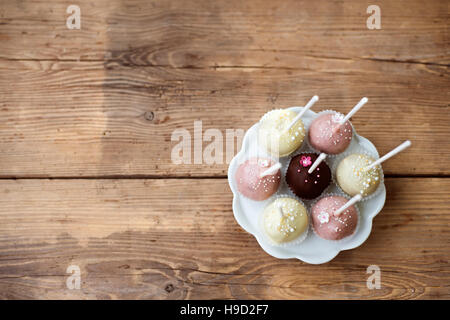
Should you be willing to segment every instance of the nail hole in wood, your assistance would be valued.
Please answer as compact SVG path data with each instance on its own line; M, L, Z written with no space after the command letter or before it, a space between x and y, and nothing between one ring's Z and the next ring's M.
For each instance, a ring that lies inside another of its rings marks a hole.
M165 288L165 291L169 293L173 291L174 291L174 286L172 284L168 284Z
M154 118L154 113L152 111L148 111L144 113L144 118L148 121L152 121Z

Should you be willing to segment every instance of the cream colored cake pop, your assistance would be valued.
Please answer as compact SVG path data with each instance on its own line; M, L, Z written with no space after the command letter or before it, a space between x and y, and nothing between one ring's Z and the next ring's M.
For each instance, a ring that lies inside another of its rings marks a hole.
M285 197L287 198L278 198L266 207L263 213L263 227L268 237L274 242L278 244L291 241L298 238L307 231L308 225L308 217L306 208L300 202L295 199Z
M379 165L372 168L366 168L376 160L366 154L351 154L342 160L339 164L336 171L336 178L339 185L343 191L352 196L359 194L366 197L376 191L380 183L382 173Z
M289 130L285 130L291 123L297 115L295 111L283 109L277 109L269 112L263 116L260 123L258 140L266 149L271 155L282 157L289 155L300 147L304 140L305 132L303 121L300 118Z
M303 122L301 119L306 112L319 100L319 96L313 96L307 104L302 109L298 114L294 111L285 109L278 109L270 111L263 116L260 122L258 137L258 142L271 154L278 157L283 157L292 153L300 147L304 140L305 134L305 130Z
M376 160L369 156L362 154L352 154L343 159L339 164L336 171L336 176L339 186L347 193L353 196L360 194L363 196L368 196L376 191L380 183L382 176L382 172L380 164L409 147L411 146L411 141L407 140L380 158Z

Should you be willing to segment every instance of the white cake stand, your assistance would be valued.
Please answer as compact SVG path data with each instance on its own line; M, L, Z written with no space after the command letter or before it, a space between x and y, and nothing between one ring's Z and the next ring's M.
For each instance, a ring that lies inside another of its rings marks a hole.
M377 194L373 197L357 204L360 212L360 222L355 234L339 241L331 241L322 239L313 233L310 226L307 238L300 244L280 246L272 245L261 229L259 219L265 206L274 199L275 195L264 201L254 201L244 197L237 190L234 177L238 166L251 156L270 157L256 142L257 130L260 123L256 123L245 134L241 150L231 161L228 171L228 181L233 194L233 211L236 220L242 228L254 236L262 248L269 254L277 258L284 259L295 258L311 264L318 264L325 263L333 259L340 251L352 249L361 245L368 237L371 231L373 218L380 212L384 205L386 197L386 191L384 183L380 184ZM352 141L345 153L351 153L358 150L365 150L378 157L378 153L374 145L367 139L359 135L353 130L354 134ZM315 112L308 110L302 118L307 130L311 122L316 116ZM283 177L277 194L291 194ZM284 168L289 164L290 156L279 159ZM327 158L331 170L335 162L339 160L339 157ZM332 184L325 192L339 192L338 186ZM307 141L305 141L299 151L309 152ZM303 107L292 107L288 109L299 112ZM304 201L309 210L312 201Z

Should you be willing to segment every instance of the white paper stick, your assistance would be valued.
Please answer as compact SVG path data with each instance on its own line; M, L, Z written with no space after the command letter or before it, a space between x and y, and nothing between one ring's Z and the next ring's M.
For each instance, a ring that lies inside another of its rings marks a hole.
M281 218L285 217L284 216L284 215L281 205L277 205L277 210Z
M361 194L358 194L356 195L341 207L337 210L334 212L334 216L338 216L343 212L349 207L362 199L362 198Z
M276 163L276 164L272 166L260 174L260 178L262 178L268 175L270 175L274 173L281 168L281 163Z
M340 121L340 125L342 125L347 121L363 106L368 102L368 98L364 97L358 102L358 104L354 106L352 110Z
M309 174L311 174L321 162L325 159L327 155L325 153L321 153L317 158L315 162L312 165L308 171Z
M292 121L289 125L284 131L285 132L289 131L298 121L304 114L304 113L312 107L319 99L320 98L316 95L310 99L310 100L294 119Z
M380 164L386 160L390 158L398 153L411 146L411 141L407 140L397 147L382 157L375 161L373 163L366 167L366 170L369 170L374 167Z

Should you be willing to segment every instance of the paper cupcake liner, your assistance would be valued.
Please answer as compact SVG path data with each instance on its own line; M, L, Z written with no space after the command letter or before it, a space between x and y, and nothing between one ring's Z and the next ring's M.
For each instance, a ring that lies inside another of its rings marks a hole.
M305 153L313 153L320 154L319 152L312 150L314 149L305 148L305 150L300 150L300 149L293 153L289 159L289 160L285 166L282 166L281 170L282 174L282 180L284 180L284 184L285 184L289 194L290 195L301 201L303 201L309 203L314 200L318 198L317 197L313 199L308 199L300 197L293 192L289 186L287 182L286 176L288 168L292 158L300 154ZM334 181L333 180L333 172L331 172L331 178L329 185L326 187L318 197L332 189ZM330 159L327 159L328 157L323 160L326 163L330 169L330 171L332 171L332 165Z
M310 221L310 225L311 229L316 236L325 241L331 242L334 243L338 243L346 241L355 235L359 230L361 223L361 216L359 208L357 202L353 205L355 208L357 212L358 218L356 227L352 234L341 239L336 240L326 239L321 237L316 231L312 222L312 208L317 202L326 197L333 196L340 196L345 198L349 200L352 199L346 193L342 192L336 192L332 193L324 193L313 201L310 206L309 211L310 216L311 220Z
M303 202L297 198L295 198L285 194L279 194L270 202L264 207L263 211L259 214L258 225L261 233L268 242L272 245L278 247L288 247L298 245L306 239L308 235L311 222L310 213L307 207ZM264 215L263 213L266 207L276 200L281 198L293 198L301 203L305 207L307 214L308 219L308 223L305 231L295 239L288 242L278 243L272 240L269 235L268 236L264 227Z
M333 182L337 187L343 194L348 195L340 186L338 183L336 175L337 168L340 162L346 157L352 154L363 154L371 157L377 160L379 157L376 155L363 148L358 144L358 148L354 151L348 151L341 154L335 160L332 170L332 178ZM365 196L360 200L361 202L369 200L378 195L379 195L382 189L381 187L384 183L384 175L383 170L381 165L380 167L381 173L380 178L380 182L376 190L372 194Z
M348 147L342 153L336 154L331 154L325 153L327 154L327 158L334 158L347 151L354 139L355 137L355 131L353 126L351 122L349 121L350 124L352 128L352 139ZM337 114L344 116L346 116L341 113L333 110L327 109L317 113L316 118L324 114L334 113ZM305 139L308 146L311 149L316 153L322 153L311 145L311 143L309 139L309 127L308 125L308 130Z

